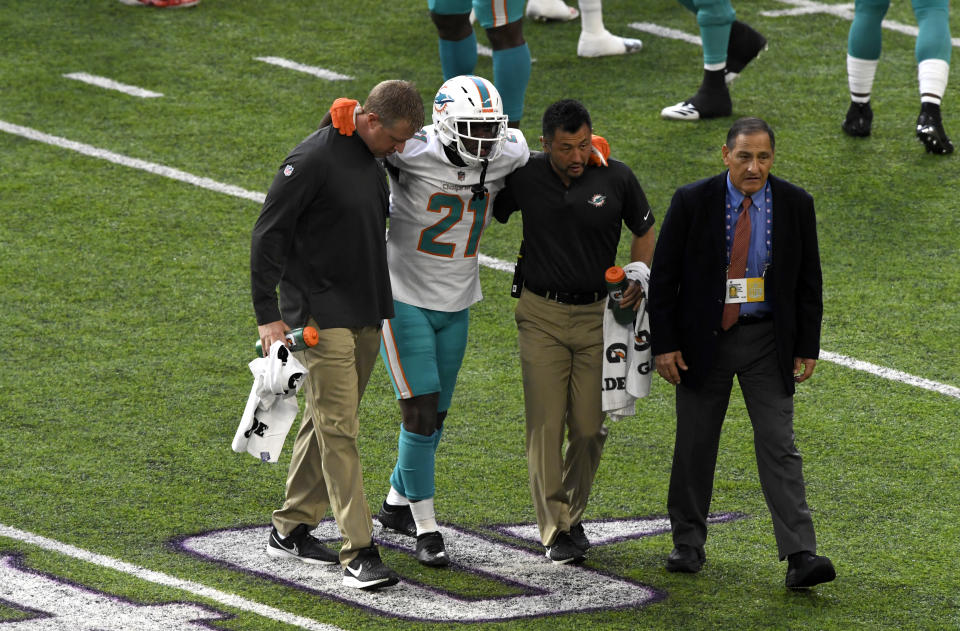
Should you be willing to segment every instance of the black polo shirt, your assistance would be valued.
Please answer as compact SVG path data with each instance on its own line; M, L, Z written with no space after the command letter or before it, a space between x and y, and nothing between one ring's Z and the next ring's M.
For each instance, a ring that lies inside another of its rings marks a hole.
M507 177L506 186L495 199L493 215L500 223L505 223L513 212L520 210L523 219L524 259L524 278L526 283L537 289L573 293L605 291L604 271L615 263L623 222L636 236L642 236L654 223L654 218L644 193L632 171L622 162L610 159L607 167L588 166L580 177L572 179L568 189L553 170L546 154L534 151L528 163Z
M379 326L381 319L393 317L392 296L386 258L385 234L389 192L383 163L375 158L359 135L344 136L328 125L309 136L289 154L276 173L253 231L251 250L251 280L253 300L258 325L282 319L291 327L304 326L311 315L320 328Z

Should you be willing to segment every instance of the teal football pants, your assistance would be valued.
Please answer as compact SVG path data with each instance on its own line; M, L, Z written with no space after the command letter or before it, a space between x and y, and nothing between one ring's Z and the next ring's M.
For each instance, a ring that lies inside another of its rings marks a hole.
M703 49L704 65L723 64L726 60L731 26L736 18L736 14L729 0L678 0L684 7L696 14L697 20L700 30Z
M503 100L504 111L510 121L519 121L523 116L525 93L531 72L532 59L528 45L525 43L517 47L493 50L493 81ZM438 15L455 15L468 14L473 10L480 25L487 30L502 27L519 21L523 18L526 0L507 0L503 3L480 0L428 0L428 10ZM438 47L444 81L459 75L473 74L477 61L477 43L475 35L472 31L467 37L458 41L439 39Z
M915 56L918 63L927 59L939 59L950 63L952 47L949 26L949 0L912 0L912 6L918 25L918 33L915 49ZM881 53L882 22L890 5L890 0L855 0L855 16L849 32L848 43L848 54L856 58L870 60L878 60Z

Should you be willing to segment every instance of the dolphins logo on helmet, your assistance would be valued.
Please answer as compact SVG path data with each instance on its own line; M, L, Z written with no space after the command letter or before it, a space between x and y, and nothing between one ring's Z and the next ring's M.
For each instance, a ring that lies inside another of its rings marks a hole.
M434 100L434 112L443 112L448 104L454 101L453 98L445 94L441 91L442 92L438 92Z

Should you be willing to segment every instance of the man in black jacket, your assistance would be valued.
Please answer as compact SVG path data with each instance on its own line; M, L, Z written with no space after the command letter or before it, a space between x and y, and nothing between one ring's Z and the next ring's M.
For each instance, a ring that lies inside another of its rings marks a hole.
M772 517L780 559L789 559L786 586L799 589L832 580L836 575L829 558L817 556L815 534L805 495L801 458L793 442L793 386L812 376L818 355L822 310L822 282L812 197L802 189L768 174L774 159L774 132L760 119L746 118L733 123L721 152L728 172L677 189L665 218L655 250L649 289L652 347L658 373L676 387L677 431L667 506L675 547L667 559L668 571L697 573L705 561L706 520L710 503L720 434L735 374L739 381L753 428L760 482Z
M330 125L323 126L294 149L281 166L271 186L253 232L251 251L252 297L264 350L293 328L311 325L319 330L319 344L296 355L309 372L306 382L306 409L293 449L283 507L273 513L273 527L267 547L267 555L315 564L343 564L345 585L368 590L397 583L399 577L382 563L372 540L372 517L363 491L361 467L357 446L358 406L378 354L382 320L394 316L384 241L389 192L381 158L403 148L405 141L421 128L424 115L422 101L412 83L386 80L373 88L356 120L356 135L341 135ZM344 540L338 557L310 534L330 506Z

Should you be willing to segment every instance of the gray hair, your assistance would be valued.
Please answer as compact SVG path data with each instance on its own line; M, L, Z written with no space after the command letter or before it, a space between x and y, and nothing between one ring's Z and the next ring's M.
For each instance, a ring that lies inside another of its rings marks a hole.
M767 134L770 141L771 149L775 149L775 141L774 132L764 120L754 117L744 117L735 121L729 130L726 139L726 145L728 149L732 149L737 137L741 135L749 135L762 132Z

